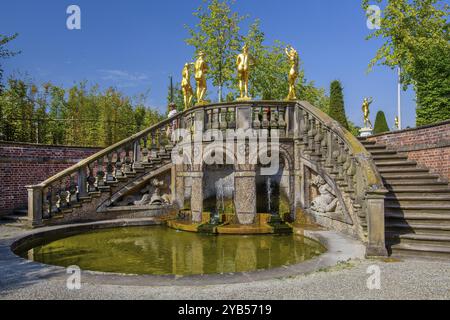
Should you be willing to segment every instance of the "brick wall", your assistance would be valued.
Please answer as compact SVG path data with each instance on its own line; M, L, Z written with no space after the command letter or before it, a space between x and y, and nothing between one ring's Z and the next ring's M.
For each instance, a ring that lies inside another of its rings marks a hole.
M27 185L40 183L60 171L69 167L83 159L97 152L102 149L96 148L75 147L63 146L55 146L2 142L0 140L0 215L11 212L14 209L26 207L27 203L27 191L25 187Z
M444 122L427 126L382 134L369 137L367 140L376 142L388 146L388 148L408 153L409 159L414 160L419 164L430 169L431 172L439 174L443 177L450 180L450 120Z

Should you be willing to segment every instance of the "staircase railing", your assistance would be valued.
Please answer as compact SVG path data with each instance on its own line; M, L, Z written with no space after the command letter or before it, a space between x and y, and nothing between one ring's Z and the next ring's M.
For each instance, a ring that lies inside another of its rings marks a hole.
M145 166L151 166L161 160L157 157L173 145L169 135L173 129L180 126L183 115L180 113L171 118L167 119L106 148L53 176L37 185L27 186L28 192L28 216L32 226L42 225L43 220L48 219L73 207L77 207L103 190L109 190L111 185L126 179L140 171L144 171Z

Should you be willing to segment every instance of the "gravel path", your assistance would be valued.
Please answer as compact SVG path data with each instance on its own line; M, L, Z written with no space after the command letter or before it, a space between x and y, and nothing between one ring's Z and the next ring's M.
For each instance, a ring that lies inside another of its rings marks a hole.
M172 286L157 287L102 285L82 282L80 290L67 290L66 285L66 277L61 275L51 276L42 275L38 281L27 281L10 284L6 281L2 283L1 278L6 279L8 275L0 274L0 299L174 299L178 300L201 299L350 299L450 299L450 261L406 259L401 261L369 260L363 260L353 261L307 275L238 284L199 286ZM367 280L370 275L366 271L370 265L378 265L381 271L381 288L372 290L367 289ZM24 231L15 228L0 226L0 238L8 238Z

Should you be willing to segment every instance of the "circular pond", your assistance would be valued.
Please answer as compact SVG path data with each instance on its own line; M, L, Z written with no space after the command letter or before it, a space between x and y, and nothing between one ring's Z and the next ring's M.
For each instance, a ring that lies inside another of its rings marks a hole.
M145 227L129 227L97 230L78 234L39 245L29 250L18 252L21 257L50 265L67 266L76 265L85 270L131 274L174 275L189 275L223 273L244 272L279 267L298 263L314 257L324 252L325 248L318 242L301 236L293 235L216 236L176 231L162 226L150 226Z

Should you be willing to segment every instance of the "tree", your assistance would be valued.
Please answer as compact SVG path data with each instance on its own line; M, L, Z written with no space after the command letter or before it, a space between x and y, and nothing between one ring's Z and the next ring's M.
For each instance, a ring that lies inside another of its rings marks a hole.
M235 1L204 0L204 2L193 15L199 19L199 23L193 28L186 26L191 37L186 39L186 43L195 47L197 53L201 51L205 52L210 69L208 74L208 78L212 79L213 85L218 87L218 93L219 101L222 101L222 95L223 87L226 86L232 75L235 71L235 56L240 48L241 40L239 33L240 28L239 24L245 17L239 16L236 12L232 12L231 6Z
M405 88L409 85L413 85L417 96L417 107L416 121L418 125L428 124L448 119L450 115L450 99L449 88L450 58L449 25L447 21L449 6L440 0L388 0L381 21L380 29L373 32L368 38L381 38L385 41L368 66L370 71L375 64L385 65L392 68L401 67L401 80ZM364 10L369 6L369 0L363 0ZM386 1L376 0L378 4Z
M378 111L377 113L373 131L374 134L384 133L385 132L389 132L390 130L387 123L385 115L383 111Z
M344 127L348 130L349 128L345 111L342 85L337 79L331 83L330 90L330 98L329 113L330 117L331 117L337 121Z
M0 59L4 58L8 58L16 55L20 53L20 51L16 52L7 49L6 46L7 44L16 38L17 38L18 34L16 33L11 36L8 36L0 34ZM1 63L0 65L0 93L3 89L3 71L4 73Z

